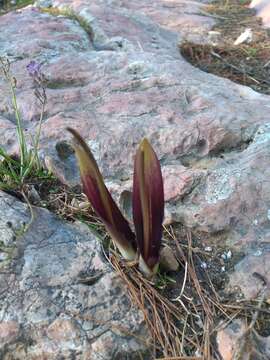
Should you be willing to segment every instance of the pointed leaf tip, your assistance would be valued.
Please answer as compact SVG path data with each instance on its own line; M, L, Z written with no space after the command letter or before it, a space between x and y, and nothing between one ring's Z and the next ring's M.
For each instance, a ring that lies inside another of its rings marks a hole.
M147 138L145 138L147 137L143 138L140 144L141 147L150 146L151 146Z
M66 128L73 136L73 145L78 162L83 186L83 190L96 213L102 220L123 257L129 260L134 260L136 253L136 246L135 237L128 223L117 206L109 192L105 184L97 164L91 151L86 143L77 131L71 128Z

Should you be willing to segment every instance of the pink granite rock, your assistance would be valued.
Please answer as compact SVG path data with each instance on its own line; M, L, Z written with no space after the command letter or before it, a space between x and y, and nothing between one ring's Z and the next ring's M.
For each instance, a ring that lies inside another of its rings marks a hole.
M30 224L29 210L26 204L0 191L0 230L1 246L0 255L6 246L1 240L9 239L7 246L14 251L4 265L0 257L0 291L0 358L4 360L16 359L39 360L73 359L87 360L112 359L111 354L115 353L120 358L127 358L133 360L148 359L148 347L144 341L138 340L149 336L144 323L143 314L130 302L125 285L117 274L113 272L105 260L101 250L99 241L87 227L79 223L73 224L66 223L44 209L34 207L34 221ZM28 231L23 234L22 227L29 223Z
M228 326L222 328L218 331L217 338L217 343L219 352L222 357L222 360L233 360L234 358L234 354L238 347L239 347L239 343L238 342L244 334L246 327L245 323L241 320L240 319L236 319Z
M42 70L48 79L47 86L48 102L41 132L40 155L44 162L62 181L72 185L79 184L79 178L75 158L67 144L70 138L64 128L71 126L77 129L87 140L115 197L129 202L134 153L142 137L148 136L160 159L165 180L166 208L166 221L179 221L197 231L202 232L214 243L221 233L223 242L217 246L230 246L247 255L238 266L239 277L232 276L234 286L239 286L247 297L253 297L255 292L246 291L247 281L252 274L246 271L250 259L259 254L256 261L256 271L268 280L269 266L260 259L268 258L270 235L270 140L269 97L227 80L201 71L188 64L180 55L178 46L185 39L204 42L214 21L201 13L203 2L179 0L175 1L117 0L52 0L51 5L62 9L68 7L72 10L72 18L51 16L31 7L0 17L0 54L9 56L12 63L11 69L17 79L17 95L25 129L30 135L35 132L40 109L33 97L33 86L31 78L26 74L26 66L33 58L42 64ZM8 151L15 152L17 148L15 121L7 86L1 77L0 82L0 144ZM260 286L260 281L257 276L253 281Z
M17 322L12 320L8 320L10 321L1 321L0 326L0 347L2 347L6 346L11 343L14 342L19 335L19 326Z
M237 360L235 359L248 360L252 359L261 360L267 360L270 355L270 337L263 337L258 334L254 329L249 329L247 325L244 320L238 319L234 319L229 325L225 326L218 331L217 338L217 343L220 356L222 360Z

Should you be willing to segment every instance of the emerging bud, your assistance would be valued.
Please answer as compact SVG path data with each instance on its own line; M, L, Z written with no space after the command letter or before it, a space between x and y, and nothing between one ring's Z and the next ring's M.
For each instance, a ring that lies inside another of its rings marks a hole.
M162 225L164 214L164 195L162 175L159 161L153 149L146 138L141 143L135 157L133 184L133 217L136 233L136 237L140 253L139 265L141 270L149 277L153 276L157 271L159 263L159 256L162 234Z

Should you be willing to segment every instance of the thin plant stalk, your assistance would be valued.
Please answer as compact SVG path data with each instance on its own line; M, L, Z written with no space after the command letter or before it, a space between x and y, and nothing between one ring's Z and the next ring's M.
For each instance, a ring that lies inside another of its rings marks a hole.
M40 163L38 153L38 148L40 137L41 131L41 127L43 119L45 108L45 102L43 102L42 105L39 121L37 131L35 138L33 142L33 152L30 157L31 159L27 168L23 174L22 177L22 181L25 179L32 169L33 165L36 165L38 169L39 167L40 169Z
M10 73L10 64L9 60L0 57L0 62L2 69L4 75L9 85L12 101L12 106L15 114L16 122L16 128L17 136L19 144L20 160L19 175L19 182L17 178L17 181L22 185L26 177L30 174L33 169L38 170L41 168L39 159L38 154L38 147L40 139L41 129L42 122L45 110L46 100L46 94L44 86L45 77L40 71L41 65L33 61L26 67L30 75L33 79L35 86L35 95L41 104L41 111L37 128L36 133L33 140L33 149L28 149L22 124L21 115L18 107L16 93L15 91L16 87L16 78L12 77ZM8 161L8 165L10 169L10 163L5 155L4 158ZM12 175L14 172L12 170Z
M4 60L3 58L0 58L3 73L9 85L12 97L12 103L13 109L15 113L16 123L16 130L19 142L20 156L20 176L23 176L23 171L24 165L27 159L27 148L23 130L22 127L21 120L21 116L18 108L16 95L15 92L15 87L16 82L15 78L12 78L10 74L10 64L8 60Z
M16 96L12 79L10 79L10 87L12 95L12 101L14 112L15 112L16 122L17 127L16 128L19 140L20 150L20 158L21 164L20 173L22 177L23 175L23 167L26 161L27 157L27 148L23 131L21 123L21 118L17 103L17 99Z

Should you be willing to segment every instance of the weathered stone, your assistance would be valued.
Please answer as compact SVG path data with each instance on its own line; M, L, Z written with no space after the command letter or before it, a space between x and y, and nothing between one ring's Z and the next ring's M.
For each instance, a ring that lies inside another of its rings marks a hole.
M115 274L102 257L98 239L83 225L65 223L44 209L33 208L35 217L31 225L29 211L26 205L6 194L0 193L1 234L10 233L10 229L18 229L23 220L26 231L15 232L14 250L8 263L1 267L0 282L1 289L0 300L0 358L4 360L13 359L68 359L72 357L78 359L112 359L112 353L117 353L120 358L141 359L140 354L144 356L147 347L145 342L140 342L147 334L142 313L132 305L127 295L127 290L121 279ZM12 220L12 227L8 222ZM112 343L113 347L108 347Z
M244 321L239 319L234 319L228 326L224 327L218 331L217 338L217 342L219 353L223 360L237 360L235 359L248 360L252 359L261 360L267 360L270 355L270 337L263 337L258 334L254 329L249 329Z
M13 321L5 321L0 323L0 346L3 347L8 344L13 342L17 337L19 334L19 326L17 322Z
M233 360L234 358L234 354L236 350L239 345L238 342L242 336L243 336L246 329L245 323L241 320L239 319L235 319L237 320L232 321L232 323L218 331L217 338L217 343L219 352L222 357L223 360Z
M167 271L177 271L179 268L179 264L174 254L174 251L169 247L163 247L160 252L160 265Z
M252 0L250 4L250 7L255 9L257 11L257 15L262 18L263 22L266 27L270 27L270 5L268 0Z
M235 270L230 277L229 288L233 291L237 291L241 294L243 294L245 298L254 299L258 297L263 291L266 298L270 298L270 273L269 269L270 257L269 247L261 245L259 248L247 255L235 266Z

